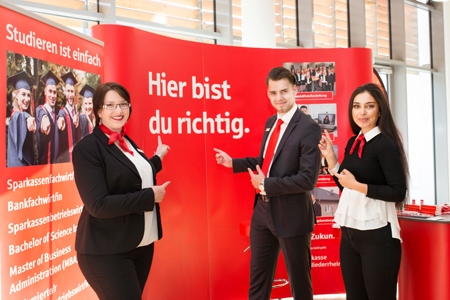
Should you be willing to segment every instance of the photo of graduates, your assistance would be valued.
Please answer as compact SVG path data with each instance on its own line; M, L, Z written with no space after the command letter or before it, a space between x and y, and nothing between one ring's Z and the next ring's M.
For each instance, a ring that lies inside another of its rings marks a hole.
M283 68L284 67L290 70L292 74L296 77L296 86L297 92L310 92L331 91L335 96L336 92L335 87L336 86L335 63L333 62L289 62L283 64Z
M73 147L77 142L92 131L95 123L92 107L92 98L94 90L100 82L100 75L94 74L11 52L7 52L6 127L6 159L7 167L16 167L70 162Z

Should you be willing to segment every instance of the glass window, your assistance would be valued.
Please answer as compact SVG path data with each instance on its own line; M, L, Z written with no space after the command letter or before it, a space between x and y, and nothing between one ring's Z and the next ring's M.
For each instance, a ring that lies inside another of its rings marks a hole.
M93 26L98 24L98 22L88 21L80 19L52 15L39 13L37 14L41 16L51 20L61 25L63 25L84 34L89 34L89 29Z
M275 0L275 21L276 43L279 44L287 44L293 46L297 46L297 33L296 0Z
M379 72L380 78L386 91L387 95L391 94L390 93L389 76L388 74L380 73Z
M418 66L431 68L430 41L430 18L429 11L411 5L405 4L405 28L408 30L405 30L406 52L406 63L411 66Z
M347 5L347 0L314 0L314 18L313 22L315 47L326 48L344 48L348 47L348 28Z
M374 76L379 75L378 76L377 78L374 77L374 83L378 83L378 79L384 87L387 93L389 101L390 101L390 87L391 89L390 82L391 78L392 70L389 66L384 66L374 65Z
M371 48L375 57L390 59L390 37L389 32L390 28L389 17L389 4L388 0L371 0L369 1L365 1L366 21L366 47Z
M158 23L165 25L187 28L191 29L208 30L213 31L214 22L213 9L213 0L164 0L116 0L116 15L120 17L124 17L132 19Z
M233 37L235 38L242 39L242 19L241 4L241 0L232 0L232 19Z
M410 183L409 198L418 201L423 199L425 204L435 204L435 198L434 138L433 117L432 88L431 74L427 72L411 70L407 70L407 104L408 126L408 154L410 178Z
M27 2L31 2L36 3L50 5L73 9L83 10L94 11L92 12L97 12L97 0L66 0L62 1L52 0L27 0Z

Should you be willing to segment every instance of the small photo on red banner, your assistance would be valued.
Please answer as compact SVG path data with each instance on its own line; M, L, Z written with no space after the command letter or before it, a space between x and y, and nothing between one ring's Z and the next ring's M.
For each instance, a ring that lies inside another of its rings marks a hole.
M296 79L296 86L299 98L306 99L310 99L314 98L321 99L332 99L336 92L335 66L335 62L285 62L282 67L289 69Z
M338 136L337 115L336 103L324 103L314 104L296 101L297 105L304 114L308 115L317 123L318 123L323 133L325 129L329 134L333 134L335 137Z
M321 213L315 215L318 217L326 216L330 217L334 216L336 210L338 205L339 199L339 189L334 182L332 178L329 186L323 186L319 188L317 187L313 189L312 195L314 199L314 206L320 206Z
M79 140L92 131L95 121L92 104L93 89L101 82L99 75L76 69L13 52L7 50L6 57L7 90L6 103L7 145L7 168L70 162L73 147Z

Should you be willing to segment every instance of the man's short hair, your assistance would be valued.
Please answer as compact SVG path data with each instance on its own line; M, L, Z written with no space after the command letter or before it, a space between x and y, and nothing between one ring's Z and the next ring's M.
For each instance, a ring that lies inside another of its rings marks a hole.
M268 85L269 81L270 80L274 81L278 81L285 78L293 85L297 84L296 83L296 79L294 75L287 69L283 67L276 67L272 69L271 69L266 79L266 85Z

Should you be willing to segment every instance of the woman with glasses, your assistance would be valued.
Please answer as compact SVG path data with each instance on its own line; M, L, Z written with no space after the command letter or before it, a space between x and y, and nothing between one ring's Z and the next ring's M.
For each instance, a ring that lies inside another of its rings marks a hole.
M118 83L108 82L98 86L93 95L93 107L96 123L92 133L86 136L73 148L73 162L76 185L84 205L77 228L75 245L79 266L86 279L101 300L121 299L140 300L151 267L154 250L154 242L162 237L161 221L159 203L163 200L168 182L156 186L156 175L162 168L162 160L170 148L162 142L159 136L155 155L149 159L144 153L125 133L125 126L131 114L130 96L127 90Z

